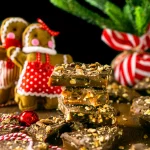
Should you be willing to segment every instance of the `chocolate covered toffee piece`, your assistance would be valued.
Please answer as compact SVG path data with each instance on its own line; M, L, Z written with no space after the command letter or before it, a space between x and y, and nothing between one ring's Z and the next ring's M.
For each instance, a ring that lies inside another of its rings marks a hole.
M122 134L122 130L115 126L116 127L112 127L104 126L105 127L93 128L85 129L78 131L73 132L65 133L62 134L61 137L63 141L63 145L66 149L71 150L108 150L113 149L113 147L118 141L118 140Z
M138 92L131 88L126 86L121 85L117 83L113 82L114 83L108 84L109 85L105 88L107 88L107 91L109 95L109 99L115 101L119 103L122 102L129 103L127 102L132 103L132 100L135 98L139 97L140 95Z
M133 99L133 100L130 110L132 113L140 116L141 115L150 115L150 96L140 96L140 97Z
M138 115L140 124L144 127L144 129L148 131L149 133L150 131L150 96L142 96L138 98L136 98L134 99L132 105L131 104L131 109L130 109L133 114Z
M62 95L64 104L78 104L87 105L98 106L102 104L105 104L109 102L109 96L107 92L99 89L100 88L96 88L88 87L90 88L85 88L75 87L77 88L71 87L65 87L62 92Z
M148 115L143 115L139 116L139 121L144 130L148 132L149 134L150 132L150 113L149 115L147 114Z
M42 142L46 142L50 144L54 145L58 144L57 145L61 144L61 142L62 142L60 138L59 138L61 133L65 132L70 131L69 123L66 123L65 119L60 116L61 117L56 117L52 116L49 118L45 119L41 119L34 124L33 124L29 127L25 128L25 131L28 135L37 138L35 139Z
M138 91L142 93L143 95L148 94L150 94L150 77L145 77L144 79L135 84L135 86L133 88Z
M111 74L112 70L110 66L108 65L102 65L99 63L98 62L90 64L81 63L77 62L72 62L74 63L66 64L56 65L52 74L49 80L49 85L61 86L82 87L88 86L95 87L106 88L106 87L108 83L108 76Z
M58 109L63 113L66 119L66 121L80 121L84 123L87 123L97 125L108 125L114 124L116 123L116 119L117 111L110 105L106 104L96 107L88 105L74 105L64 104L62 100L60 98L59 100Z
M146 144L142 143L135 143L137 144L132 144L130 148L128 149L131 150L150 150L150 146L149 148Z

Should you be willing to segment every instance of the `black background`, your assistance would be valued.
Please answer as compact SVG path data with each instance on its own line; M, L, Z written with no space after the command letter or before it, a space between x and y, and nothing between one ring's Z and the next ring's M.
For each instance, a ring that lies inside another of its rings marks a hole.
M56 49L58 53L71 54L75 62L76 61L87 63L91 63L97 61L103 64L110 64L111 60L119 53L117 51L113 50L104 43L101 41L101 37L102 29L94 25L90 24L83 20L64 11L56 7L52 4L51 4L49 0L23 0L25 1L19 0L4 0L6 1L1 1L0 18L1 21L7 17L22 17L31 23L36 21L37 18L41 18L52 30L58 31L61 33L55 38L56 42ZM124 0L112 0L112 3L113 2L120 7L122 7L124 3ZM103 13L96 9L90 6L86 6L89 7L89 8L103 16Z

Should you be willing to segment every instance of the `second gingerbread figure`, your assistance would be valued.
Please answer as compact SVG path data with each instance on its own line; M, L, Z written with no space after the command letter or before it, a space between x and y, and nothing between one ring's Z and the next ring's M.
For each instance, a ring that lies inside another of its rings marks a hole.
M57 108L58 102L58 100L57 100L61 93L61 87L59 86L48 86L48 82L49 78L50 77L54 67L56 64L69 63L73 61L72 57L69 54L65 55L61 54L57 54L57 52L55 49L55 42L54 37L58 35L60 33L51 30L48 27L41 19L38 19L38 23L34 23L29 25L25 30L23 33L23 46L22 51L13 47L12 47L7 50L7 54L10 59L19 67L20 67L21 72L20 74L18 83L15 90L15 100L18 104L19 105L19 109L23 111L28 110L34 110L38 108L38 100L44 98L44 102L43 105L45 109L53 109Z

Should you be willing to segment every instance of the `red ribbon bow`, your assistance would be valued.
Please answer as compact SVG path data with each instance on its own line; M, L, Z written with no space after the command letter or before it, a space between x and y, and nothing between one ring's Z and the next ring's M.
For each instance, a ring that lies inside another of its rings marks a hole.
M114 58L111 65L114 70L114 75L115 79L123 85L128 85L132 86L140 80L147 76L150 76L150 54L143 51L146 51L150 46L150 27L149 27L146 33L140 37L127 33L117 31L109 29L105 29L103 30L101 39L108 45L112 48L118 51L124 51L124 52Z
M49 28L42 20L38 18L37 21L41 24L41 28L47 31L48 31L49 34L53 36L56 36L60 33L55 31L54 31Z

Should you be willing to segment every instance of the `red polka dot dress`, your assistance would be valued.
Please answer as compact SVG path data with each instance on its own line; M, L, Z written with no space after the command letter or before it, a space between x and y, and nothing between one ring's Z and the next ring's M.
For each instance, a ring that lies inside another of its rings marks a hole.
M45 54L46 56L46 62L42 63L40 60L40 53L37 53L37 60L33 62L29 62L27 61L25 62L23 70L18 82L17 89L17 91L19 94L29 96L27 95L33 96L52 97L56 97L60 96L62 90L60 86L48 86L48 81L53 71L54 67L55 66L50 65L49 61L49 57L51 57L47 54Z

